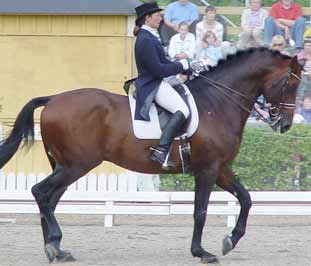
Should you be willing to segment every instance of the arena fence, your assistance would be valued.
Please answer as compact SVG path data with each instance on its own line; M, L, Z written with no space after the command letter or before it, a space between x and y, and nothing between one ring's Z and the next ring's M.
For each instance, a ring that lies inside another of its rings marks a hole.
M90 174L80 179L70 187L61 200L56 210L56 213L78 214L102 214L104 218L104 225L109 227L113 225L113 215L176 215L193 214L193 210L194 192L137 192L137 173L129 172L118 175L113 174L108 175L102 174L98 176L95 174ZM12 173L6 174L0 173L0 213L38 213L38 208L31 193L31 186L45 177L44 173L38 175L32 174L26 175L22 173L16 175ZM253 204L249 215L311 215L311 192L299 192L251 192ZM226 192L213 192L211 196L210 203L208 210L208 215L222 215L227 216L227 227L234 227L240 208L238 202L233 196ZM3 221L12 221L3 219Z

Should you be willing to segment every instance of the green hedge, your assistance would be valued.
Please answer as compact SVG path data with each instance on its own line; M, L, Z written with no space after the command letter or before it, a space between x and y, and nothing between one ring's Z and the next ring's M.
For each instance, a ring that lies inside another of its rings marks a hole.
M242 144L238 155L233 165L234 172L247 189L252 190L311 190L311 125L295 125L288 133L284 134L274 133L266 127L253 128L247 127L244 132ZM189 175L161 175L161 190L193 190L193 177Z

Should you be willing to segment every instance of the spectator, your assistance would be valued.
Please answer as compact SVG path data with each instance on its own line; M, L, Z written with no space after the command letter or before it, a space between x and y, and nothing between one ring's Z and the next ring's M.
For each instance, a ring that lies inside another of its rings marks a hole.
M204 47L200 52L198 59L206 65L213 66L215 66L220 59L222 58L221 48L220 47L216 45L217 41L217 39L215 33L211 31L207 31L204 35L202 41Z
M179 33L173 36L170 41L168 53L171 59L178 60L184 59L188 59L192 60L194 58L195 48L196 43L194 34L190 33L189 32L189 27L187 23L183 22L179 24L179 28L178 31Z
M266 10L262 8L262 0L250 0L250 8L245 9L242 13L241 20L241 29L240 38L238 44L238 49L245 49L251 47L263 46L263 36L264 22L269 13Z
M302 15L302 10L300 5L294 2L294 0L281 0L271 6L270 15L265 19L264 34L264 43L268 46L271 42L274 35L283 35L285 39L289 44L291 37L295 43L296 49L302 49L303 45L303 36L305 28L305 21Z
M303 66L301 80L300 84L298 88L298 94L297 99L299 104L301 104L303 99L306 92L310 91L311 83L310 85L311 75L311 38L309 37L304 40L304 46L303 50L299 53L297 55L298 60L300 61Z
M286 46L286 42L283 36L281 35L275 35L272 39L270 46L270 49L273 50L279 51L281 53L287 55L291 55L285 50Z
M197 40L201 41L202 40L204 35L207 31L211 31L215 34L218 41L219 46L223 40L223 38L224 28L222 24L217 21L216 20L216 8L212 6L207 6L205 10L205 16L202 21L197 24L196 27L196 36Z
M302 107L300 111L300 114L303 116L304 122L309 123L311 123L311 92L308 92L305 96Z
M191 25L195 22L199 20L199 10L197 6L189 1L190 0L179 0L169 4L165 10L164 17L164 23L169 27L170 31L170 37L178 32L178 26L181 22L185 22L189 25L190 31L194 32Z
M234 52L231 50L236 50L231 47L231 43L227 41L223 41L224 29L223 25L220 22L216 21L216 8L212 6L207 6L205 10L205 16L202 21L197 24L196 27L197 50L196 52L199 56L201 49L206 48L202 42L203 37L206 32L208 31L212 31L216 36L217 41L216 46L220 46L224 58L227 54Z

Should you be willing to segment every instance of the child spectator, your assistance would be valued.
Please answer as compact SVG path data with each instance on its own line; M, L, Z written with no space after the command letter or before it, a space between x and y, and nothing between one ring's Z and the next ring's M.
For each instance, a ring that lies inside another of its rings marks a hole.
M291 55L285 50L286 46L286 42L283 36L281 35L275 35L272 39L270 46L270 49L273 50L279 51L281 53L287 55Z
M242 13L241 20L241 28L242 30L240 34L240 38L237 46L240 49L245 49L251 47L263 46L263 36L264 22L269 13L266 10L262 8L262 0L250 0L250 8L245 9Z
M187 23L183 22L179 24L178 33L179 31L179 33L173 36L170 41L168 53L171 59L174 60L188 59L192 60L194 57L196 43L194 34L190 33L189 32L189 27Z
M199 53L198 59L206 65L213 66L215 66L220 59L222 59L222 55L221 48L215 44L217 44L217 39L215 33L211 31L207 31L204 35L202 39L202 44L203 48L200 51L200 55Z

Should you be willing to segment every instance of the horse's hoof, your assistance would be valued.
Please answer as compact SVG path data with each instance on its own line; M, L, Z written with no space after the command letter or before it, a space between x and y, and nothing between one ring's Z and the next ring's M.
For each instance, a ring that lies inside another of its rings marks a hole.
M210 253L205 253L201 258L201 263L204 264L213 263L217 263L219 262L217 257L214 255Z
M231 238L228 236L227 236L223 239L222 254L224 255L228 254L233 248L233 244Z
M54 246L51 244L46 244L44 250L47 257L50 263L54 261L55 259L59 254L59 249L58 249Z
M68 262L75 261L75 259L71 254L70 252L64 251L60 251L58 256L56 258L58 262Z

